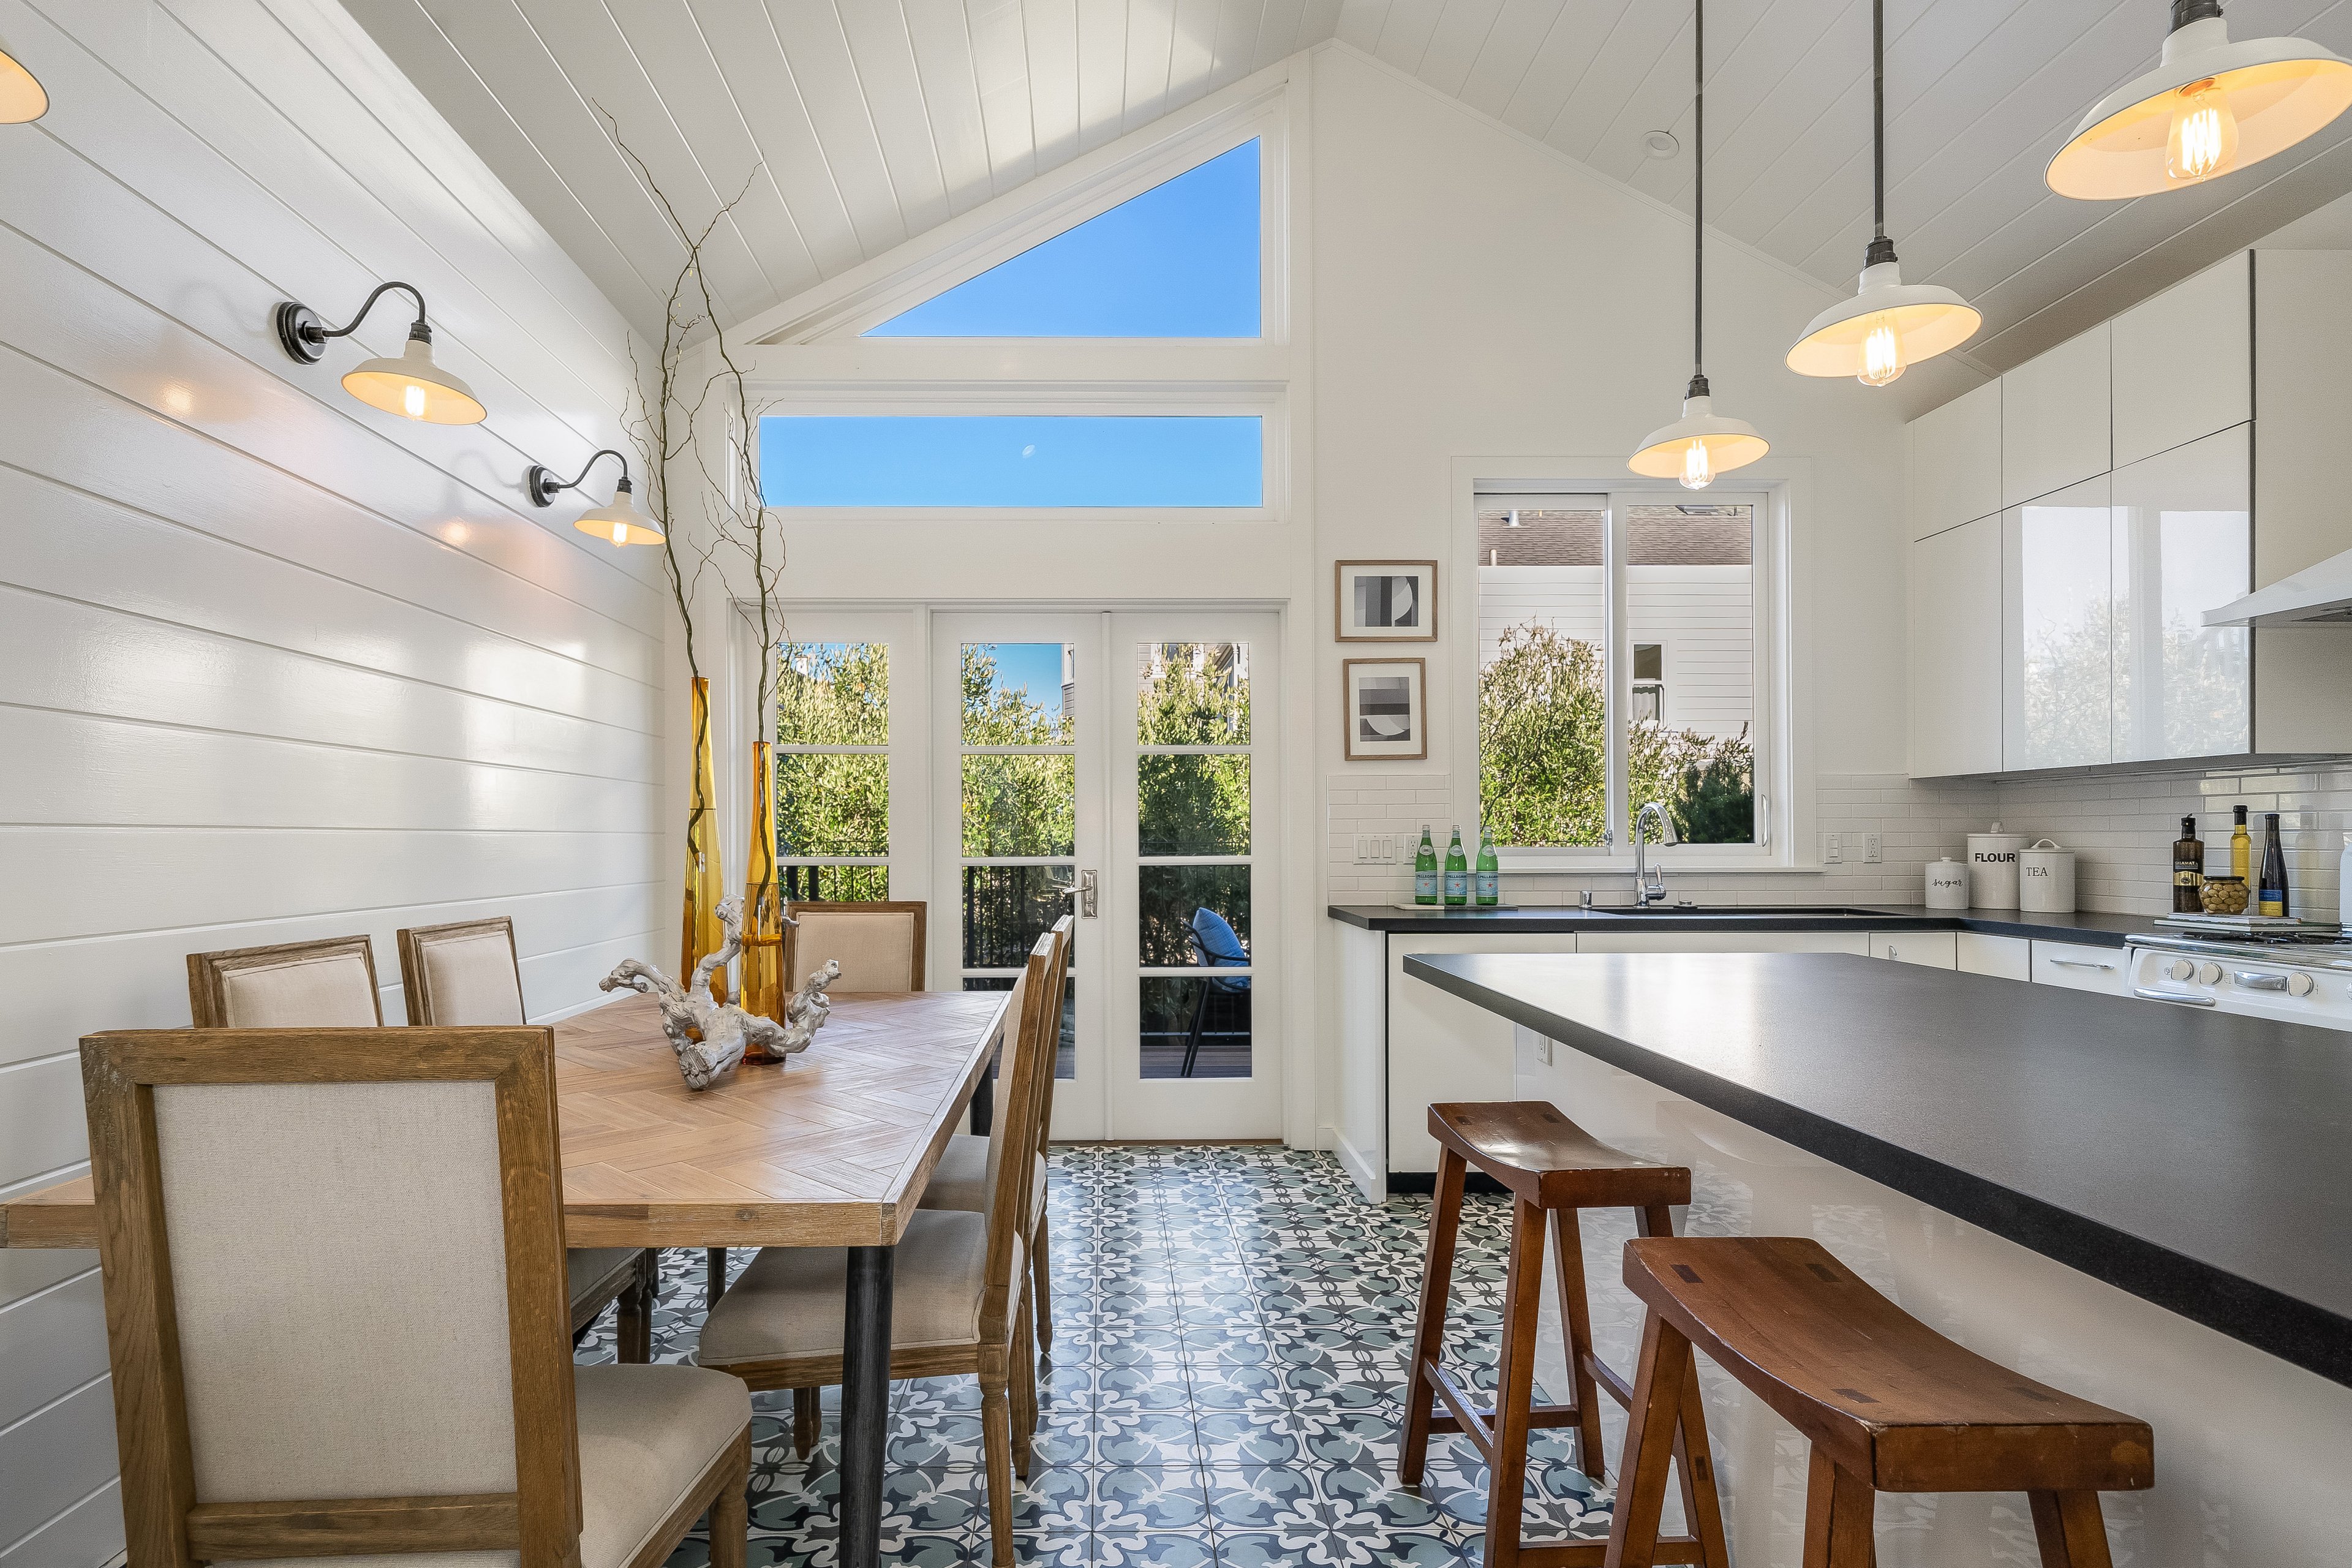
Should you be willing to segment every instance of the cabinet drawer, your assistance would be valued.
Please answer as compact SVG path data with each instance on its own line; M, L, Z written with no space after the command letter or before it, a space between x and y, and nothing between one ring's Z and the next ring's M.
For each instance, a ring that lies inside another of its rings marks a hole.
M2032 979L2031 942L2025 939L1965 931L1956 933L1957 968L1961 972L1987 974L2021 982Z
M1878 958L1951 970L1957 966L1956 931L1945 931L1874 932L1870 935L1869 955Z
M2127 994L2127 952L2123 949L2034 940L2032 943L2032 982L2121 995Z

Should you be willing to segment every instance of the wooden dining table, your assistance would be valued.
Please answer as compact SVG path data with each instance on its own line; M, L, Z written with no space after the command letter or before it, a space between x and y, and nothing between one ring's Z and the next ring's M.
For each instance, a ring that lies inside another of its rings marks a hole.
M1000 1047L1009 992L834 994L831 1016L810 1048L781 1064L742 1065L698 1092L686 1089L651 999L632 994L554 1025L566 1244L584 1247L846 1247L849 1263L845 1313L839 1561L849 1568L878 1564L895 1249L967 1105L984 1129L990 1068ZM0 1204L0 1247L94 1249L99 1233L92 1184L86 1175Z

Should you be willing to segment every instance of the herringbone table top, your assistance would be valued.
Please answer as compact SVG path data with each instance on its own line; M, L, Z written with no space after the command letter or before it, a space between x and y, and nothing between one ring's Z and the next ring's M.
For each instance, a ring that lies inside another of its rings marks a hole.
M739 1067L700 1093L686 1089L651 999L633 995L554 1025L567 1244L576 1247L856 1246L896 1243L996 1047L1007 993L836 994L830 1019L809 1049L783 1064ZM0 1245L26 1247L95 1247L97 1227L91 1183L84 1176L0 1205Z

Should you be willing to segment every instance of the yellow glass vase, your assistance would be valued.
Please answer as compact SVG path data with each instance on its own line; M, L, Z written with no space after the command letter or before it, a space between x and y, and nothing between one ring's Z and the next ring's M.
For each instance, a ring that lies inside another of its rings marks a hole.
M777 826L774 807L772 744L763 741L753 743L752 804L743 913L740 1005L748 1012L782 1022L783 1000L782 948L782 908L777 862ZM763 1053L747 1053L746 1060L772 1059Z
M695 677L692 681L691 715L693 754L690 805L686 846L681 959L677 979L682 987L689 982L698 963L721 946L723 936L717 908L724 895L707 678ZM714 1000L722 1005L728 1001L728 975L723 966L713 973L709 984Z

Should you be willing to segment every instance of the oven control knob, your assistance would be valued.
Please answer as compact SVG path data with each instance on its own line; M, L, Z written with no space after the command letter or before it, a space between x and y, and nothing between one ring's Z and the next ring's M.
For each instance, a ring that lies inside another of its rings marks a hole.
M2291 972L2287 977L2287 989L2291 995L2303 996L2312 994L2315 984L2311 975L2300 972Z
M2197 972L2197 979L2202 984L2210 985L2217 984L2221 980L2223 972L2220 964L2209 962L2200 965Z
M2188 981L2195 972L2196 966L2188 959L2175 959L2167 964L2164 972L2168 978L2176 981Z

